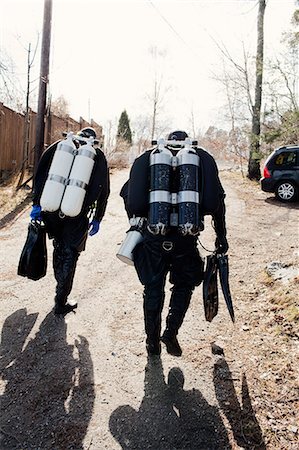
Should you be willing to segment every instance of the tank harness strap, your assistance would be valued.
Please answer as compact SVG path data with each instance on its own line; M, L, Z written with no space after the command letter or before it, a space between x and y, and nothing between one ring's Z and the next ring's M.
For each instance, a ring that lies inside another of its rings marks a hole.
M96 154L95 154L89 150L87 149L81 148L83 149L79 149L78 154L78 155L83 156L85 156L89 158L94 160L96 156Z
M150 194L150 203L159 202L163 202L168 203L170 200L170 194L168 191L164 191L160 190L162 191L151 191Z
M189 202L200 203L200 200L199 193L195 191L191 191L185 190L187 191L180 191L177 195L177 199L178 197L177 203Z
M85 191L88 185L84 182L80 180L74 179L69 179L67 183L67 185L72 186L78 187L84 189Z
M60 183L64 185L67 185L68 179L59 175L51 174L49 174L47 180L48 180Z
M73 154L75 155L76 153L76 149L73 148L73 147L65 145L59 147L58 146L57 151L62 151Z

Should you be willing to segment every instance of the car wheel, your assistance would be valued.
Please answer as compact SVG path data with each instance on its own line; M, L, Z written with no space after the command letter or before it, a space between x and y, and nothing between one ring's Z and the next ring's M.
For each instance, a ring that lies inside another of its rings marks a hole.
M282 182L277 185L275 193L277 198L281 201L286 202L290 202L294 200L296 196L296 188L293 183L292 183L288 181L283 181L285 182Z

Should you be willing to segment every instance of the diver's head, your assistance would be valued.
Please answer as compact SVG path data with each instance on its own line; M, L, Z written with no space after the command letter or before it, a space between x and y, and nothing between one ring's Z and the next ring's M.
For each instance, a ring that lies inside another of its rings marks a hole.
M168 141L173 141L173 144L172 142L168 142L168 146L169 146L174 149L178 149L182 148L182 145L177 141L185 141L186 138L188 138L188 134L184 131L183 131L177 130L179 131L174 131L169 134L167 138Z
M84 137L87 138L93 137L92 138L96 139L96 133L94 129L94 128L89 127L85 127L78 132L78 136Z
M188 134L184 131L172 131L168 136L167 140L169 140L184 141L187 137L188 139Z
M95 128L88 127L84 127L86 128L82 128L77 134L77 138L75 142L76 146L78 147L78 146L86 144L88 139L92 138L91 146L92 145L96 144L99 142L96 138L96 133L94 129Z
M169 371L168 378L168 386L173 389L180 390L178 389L183 389L184 383L184 375L182 371L179 367L174 367Z

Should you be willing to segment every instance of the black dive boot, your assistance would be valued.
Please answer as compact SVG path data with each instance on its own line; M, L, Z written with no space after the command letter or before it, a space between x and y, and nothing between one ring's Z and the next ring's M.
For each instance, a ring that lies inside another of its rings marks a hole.
M71 305L67 303L67 299L70 293L72 288L76 265L78 259L79 253L75 250L66 246L59 242L54 242L53 266L54 270L55 278L57 282L56 289L55 304L54 315L65 315L73 311L77 308L77 304Z
M69 313L70 312L74 311L77 307L78 306L77 304L71 305L67 303L63 305L56 304L54 310L54 314L57 315L65 315Z
M167 329L166 329L163 334L161 338L161 341L165 344L167 352L171 355L173 356L177 356L178 357L182 355L182 350L177 339L176 334Z
M189 286L174 286L172 289L169 312L166 318L166 328L160 340L165 344L168 353L174 356L182 356L182 350L177 339L178 331L182 324L187 310L189 306L192 294L193 288Z
M155 311L145 311L144 320L145 318L145 329L147 337L146 340L146 346L147 352L149 356L155 356L153 355L159 356L161 353L160 335L161 329L161 322L160 313Z

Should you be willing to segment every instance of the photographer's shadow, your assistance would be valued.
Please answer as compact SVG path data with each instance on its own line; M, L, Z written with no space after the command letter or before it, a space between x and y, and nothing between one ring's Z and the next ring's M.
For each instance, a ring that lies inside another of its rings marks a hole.
M220 407L230 424L236 443L245 450L253 450L251 449L265 450L266 448L261 429L252 407L246 377L244 373L242 376L242 405L239 403L234 386L231 373L225 359L221 358L214 366L214 381L216 396Z
M198 390L194 389L187 391L183 390L184 376L180 368L175 367L169 371L168 382L165 382L161 360L159 358L154 361L149 360L145 370L145 380L144 397L138 411L127 405L118 407L112 414L109 423L111 433L123 449L137 450L156 449L169 449L226 450L231 449L226 430L219 413L218 408L209 404Z
M93 377L93 367L87 340L82 336L73 345L69 345L66 340L66 324L64 319L56 317L52 312L46 316L34 338L25 343L36 321L37 314L27 314L26 309L21 309L10 316L5 320L2 332L0 351L0 373L2 380L6 383L4 392L0 399L0 448L4 450L25 449L78 450L83 449L83 442L92 413L95 395Z

